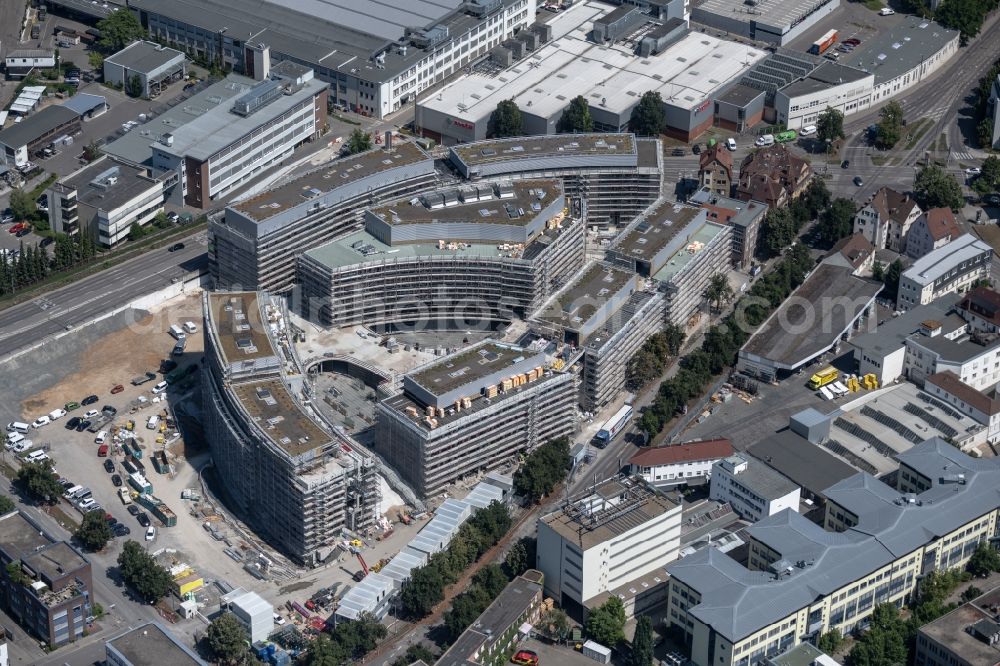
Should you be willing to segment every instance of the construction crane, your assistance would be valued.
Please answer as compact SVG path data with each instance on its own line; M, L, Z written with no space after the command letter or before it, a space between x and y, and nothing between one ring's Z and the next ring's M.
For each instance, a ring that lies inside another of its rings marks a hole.
M359 551L356 554L358 560L362 567L362 570L365 576L367 576L369 572L369 568L367 564Z

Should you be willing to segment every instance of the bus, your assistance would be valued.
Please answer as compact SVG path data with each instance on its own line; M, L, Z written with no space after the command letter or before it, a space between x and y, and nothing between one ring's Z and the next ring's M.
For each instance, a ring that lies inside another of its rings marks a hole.
M603 449L628 425L631 419L633 412L632 406L626 404L608 420L598 432L595 439L595 445L599 448Z
M836 43L838 36L838 32L835 30L830 30L810 46L808 53L816 55L821 55L834 44Z
M778 133L775 137L775 140L779 143L783 143L793 141L797 138L797 132L794 130L787 130Z
M839 372L831 366L819 371L811 376L808 384L810 389L816 390L833 382L839 378Z

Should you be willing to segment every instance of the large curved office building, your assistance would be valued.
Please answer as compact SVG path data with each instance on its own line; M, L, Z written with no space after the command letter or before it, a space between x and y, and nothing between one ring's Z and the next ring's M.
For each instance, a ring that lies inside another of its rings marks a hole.
M287 346L285 316L281 303L260 292L217 292L203 294L207 378L203 390L204 425L218 479L223 485L232 510L270 544L301 565L317 565L326 559L335 549L343 529L360 530L373 522L379 498L376 462L361 455L299 402L296 395L302 389L302 373L294 354Z
M585 240L582 202L567 200L559 178L482 183L426 193L409 200L401 200L367 209L364 216L365 229L304 253L299 262L299 282L302 288L303 314L327 326L365 325L381 329L408 330L430 328L480 329L526 316L569 280L585 261Z

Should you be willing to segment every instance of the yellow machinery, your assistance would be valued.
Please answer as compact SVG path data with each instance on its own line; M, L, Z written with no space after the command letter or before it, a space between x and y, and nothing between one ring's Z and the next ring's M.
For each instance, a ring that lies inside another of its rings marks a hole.
M815 390L827 385L837 380L839 376L839 372L834 368L830 366L812 375L809 381L809 388Z

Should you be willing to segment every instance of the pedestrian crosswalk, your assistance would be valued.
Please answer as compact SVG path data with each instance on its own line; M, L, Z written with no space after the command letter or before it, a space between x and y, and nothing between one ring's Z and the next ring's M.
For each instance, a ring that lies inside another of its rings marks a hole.
M978 158L970 152L966 152L952 151L951 154L952 159L961 160L974 160Z

